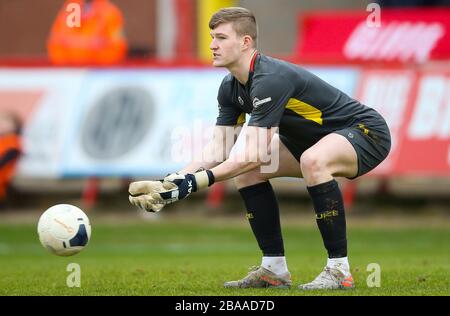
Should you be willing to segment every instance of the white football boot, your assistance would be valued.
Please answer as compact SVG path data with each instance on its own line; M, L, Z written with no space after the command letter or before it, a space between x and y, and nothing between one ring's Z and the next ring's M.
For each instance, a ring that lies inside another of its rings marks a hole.
M256 266L251 268L247 276L240 280L234 281L225 282L224 285L225 288L283 288L289 288L292 284L291 280L291 276L289 272L281 274L276 274L265 268L260 266Z
M354 289L354 281L352 276L350 273L346 274L339 269L326 266L322 272L311 282L306 284L299 285L298 289L305 290L324 290L347 289Z

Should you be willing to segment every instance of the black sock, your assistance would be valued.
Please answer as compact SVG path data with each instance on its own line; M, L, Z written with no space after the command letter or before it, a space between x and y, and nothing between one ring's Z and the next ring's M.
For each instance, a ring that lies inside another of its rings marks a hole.
M259 246L262 251L264 256L284 256L284 246L281 231L279 211L278 203L270 182L264 182L240 189L239 191L244 201L247 211L247 218L248 218L253 232L257 240Z
M307 187L309 193L313 201L314 208L316 213L316 221L322 236L325 248L327 249L329 258L338 258L347 256L346 224L344 206L342 196L338 184L335 180L330 180L332 181L309 187Z

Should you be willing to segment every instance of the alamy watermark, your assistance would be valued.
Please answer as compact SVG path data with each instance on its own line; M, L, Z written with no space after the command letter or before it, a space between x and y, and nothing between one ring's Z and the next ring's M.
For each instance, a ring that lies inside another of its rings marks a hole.
M71 263L67 265L66 270L68 272L70 272L66 279L66 283L67 287L71 288L76 287L80 287L81 285L81 269L79 264L75 263Z
M377 263L370 263L369 265L368 263L366 270L367 272L371 272L368 276L366 280L366 283L369 288L375 287L379 288L381 285L381 268L379 264Z
M206 126L202 121L198 120L193 122L192 128L188 127L177 127L172 130L171 137L171 147L170 154L173 161L177 163L195 161L208 163L215 162L220 163L226 160L233 162L238 162L258 163L261 169L261 173L273 173L277 171L279 167L279 141L277 133L278 128L274 128L270 129L244 126L244 127L225 126L218 128L211 126Z
M66 25L71 28L77 27L81 27L81 8L79 4L77 3L68 3L66 7L66 11L68 14L66 18Z
M366 8L366 11L371 13L367 16L366 21L366 25L371 28L376 27L381 27L381 8L379 4L377 3L369 3Z

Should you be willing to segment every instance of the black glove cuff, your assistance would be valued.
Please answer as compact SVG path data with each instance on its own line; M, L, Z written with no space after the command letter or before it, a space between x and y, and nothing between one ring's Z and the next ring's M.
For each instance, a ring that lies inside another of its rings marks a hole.
M210 186L215 183L215 177L212 171L210 170L206 170L207 176L208 174L208 179L209 181L208 186Z

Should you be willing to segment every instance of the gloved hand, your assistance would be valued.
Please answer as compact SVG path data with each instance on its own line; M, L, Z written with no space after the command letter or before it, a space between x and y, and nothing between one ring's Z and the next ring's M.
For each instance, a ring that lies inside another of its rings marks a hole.
M185 198L192 193L209 186L214 183L214 177L213 173L209 170L202 170L204 171L197 172L193 174L189 174L183 175L175 173L168 175L163 181L163 185L166 190L158 192L157 194L160 198L159 200L156 195L154 198L164 204L164 205L172 203Z
M166 205L187 197L190 193L195 192L203 188L210 186L214 183L214 176L210 170L204 170L193 174L180 175L182 174L174 173L170 174L163 179L165 180L147 181L140 181L131 183L129 187L129 199L130 203L140 208L149 212L158 212Z
M163 180L157 180L155 181L142 181L132 182L129 187L129 202L133 205L149 212L158 212L165 206L157 192L165 192L173 186L165 187Z

